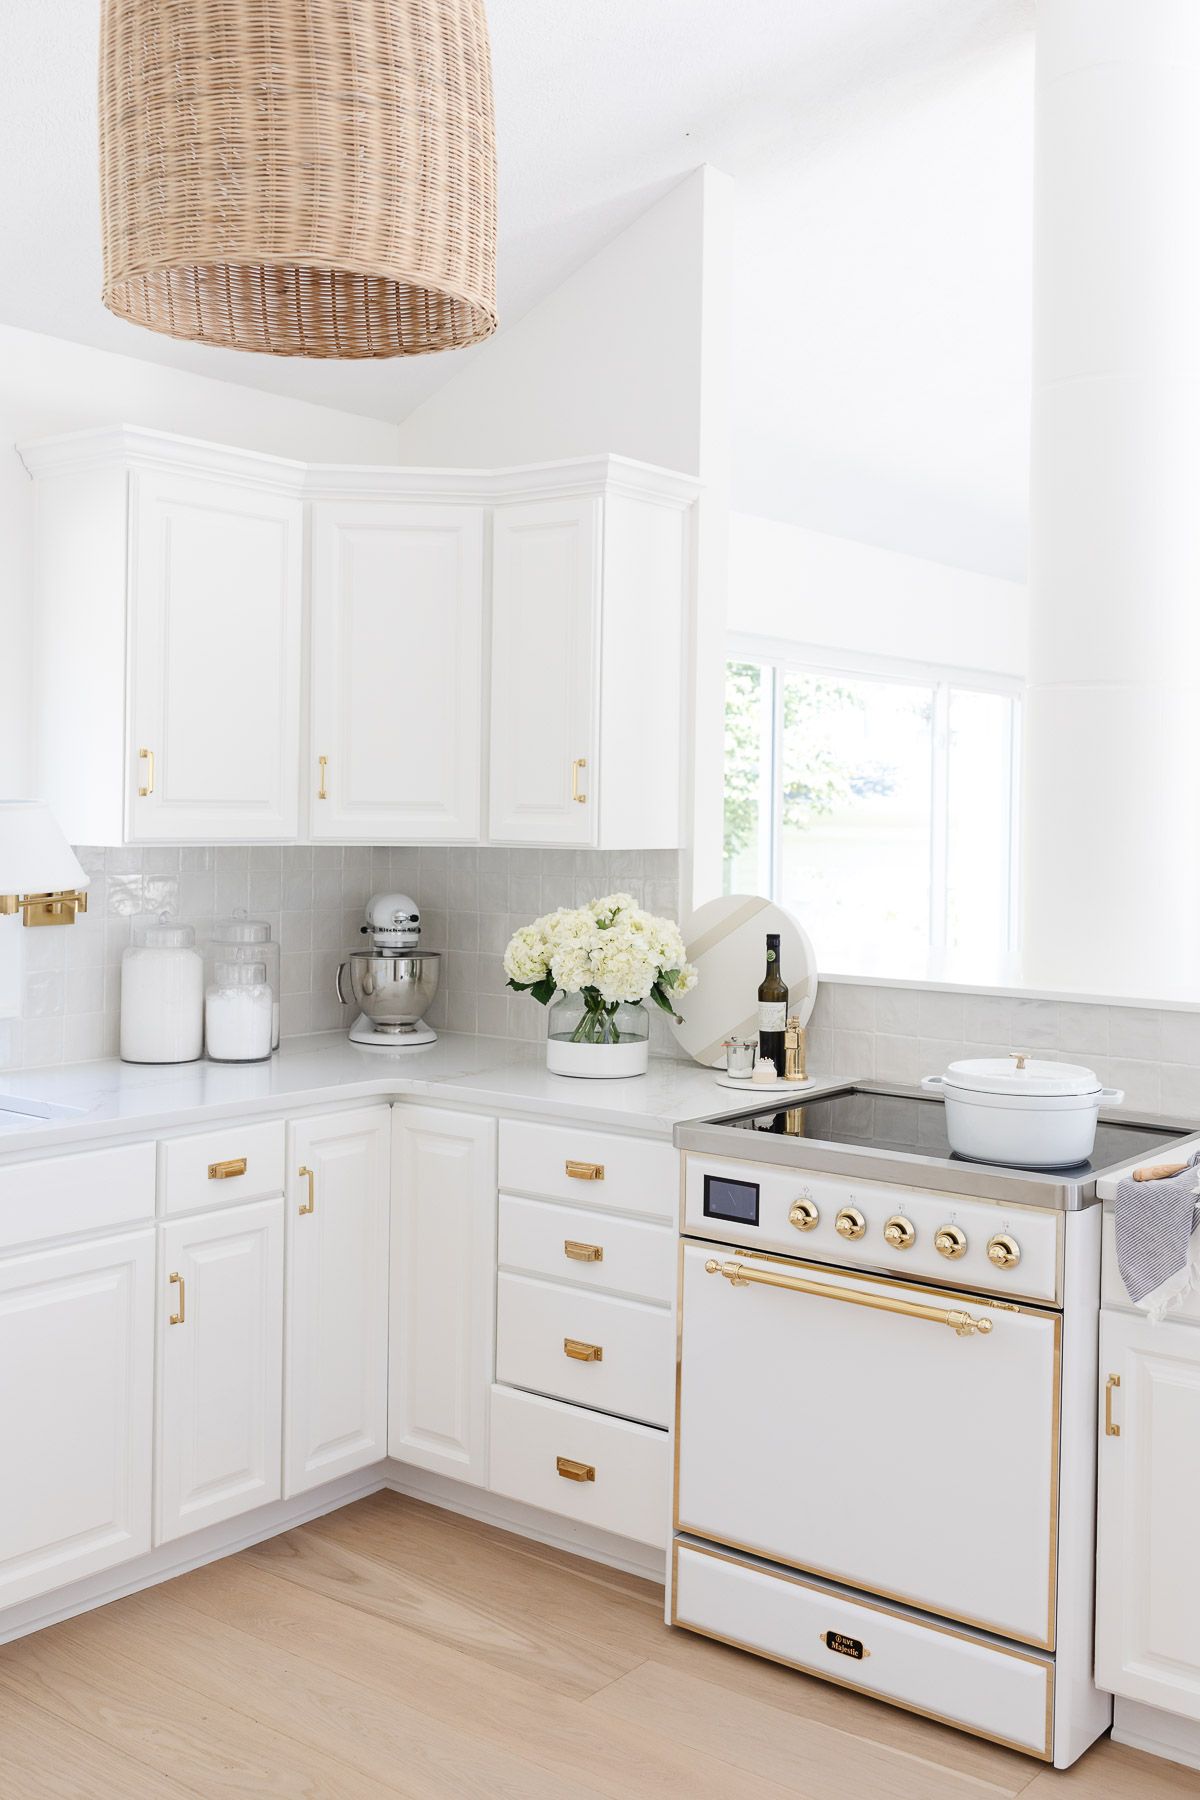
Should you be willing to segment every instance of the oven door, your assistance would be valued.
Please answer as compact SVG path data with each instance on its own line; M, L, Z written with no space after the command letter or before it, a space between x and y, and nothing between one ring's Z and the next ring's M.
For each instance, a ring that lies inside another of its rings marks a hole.
M680 1380L675 1511L677 1529L1040 1647L1053 1647L1061 1321L1055 1314L837 1270L715 1245L683 1244ZM960 1330L965 1316L992 1329Z

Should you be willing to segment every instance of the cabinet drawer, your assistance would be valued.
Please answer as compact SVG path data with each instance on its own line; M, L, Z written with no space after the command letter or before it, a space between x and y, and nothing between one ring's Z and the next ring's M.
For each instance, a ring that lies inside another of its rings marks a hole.
M66 1236L154 1221L155 1145L150 1141L111 1149L11 1164L0 1168L0 1251Z
M666 1433L494 1385L492 1389L490 1486L495 1492L642 1543L661 1546L667 1541L669 1520L670 1439Z
M499 1262L503 1269L567 1281L587 1289L605 1290L668 1306L671 1301L675 1280L676 1236L669 1227L504 1194L500 1195Z
M677 1540L673 1557L671 1622L923 1714L1049 1760L1051 1753L1053 1666L1050 1659L1006 1649L971 1632L948 1630L872 1602L857 1602L829 1584L791 1576L732 1554L701 1549Z
M262 1123L224 1126L219 1131L166 1140L159 1145L163 1209L168 1216L226 1204L273 1197L283 1191L285 1126L282 1120Z
M564 1128L504 1121L499 1133L499 1177L500 1187L674 1222L678 1206L678 1157L672 1145L661 1141L633 1139L574 1127Z
M668 1424L673 1406L674 1370L674 1338L669 1310L504 1273L498 1277L497 1378L503 1382L661 1426Z

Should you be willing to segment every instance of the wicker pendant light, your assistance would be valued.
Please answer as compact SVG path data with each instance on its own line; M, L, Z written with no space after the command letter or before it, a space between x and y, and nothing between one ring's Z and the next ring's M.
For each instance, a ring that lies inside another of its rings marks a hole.
M319 358L363 358L418 354L471 344L495 330L495 155L489 50L483 0L103 0L100 72L100 164L105 306L122 318L173 337L250 351Z

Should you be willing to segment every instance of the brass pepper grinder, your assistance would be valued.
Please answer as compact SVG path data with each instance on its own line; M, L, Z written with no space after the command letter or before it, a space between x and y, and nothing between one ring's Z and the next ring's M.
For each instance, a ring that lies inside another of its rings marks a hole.
M807 1079L806 1058L806 1034L798 1015L793 1015L787 1019L785 1032L784 1079L788 1081L803 1081Z

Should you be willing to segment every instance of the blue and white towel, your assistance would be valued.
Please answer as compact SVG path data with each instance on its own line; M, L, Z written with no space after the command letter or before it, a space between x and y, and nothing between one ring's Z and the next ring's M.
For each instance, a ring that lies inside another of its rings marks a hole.
M1199 1276L1200 1242L1192 1249L1200 1210L1200 1150L1180 1174L1151 1181L1136 1182L1128 1175L1118 1183L1115 1211L1116 1250L1121 1276L1131 1300L1145 1304L1150 1317L1160 1320L1169 1309L1178 1306L1192 1291Z

